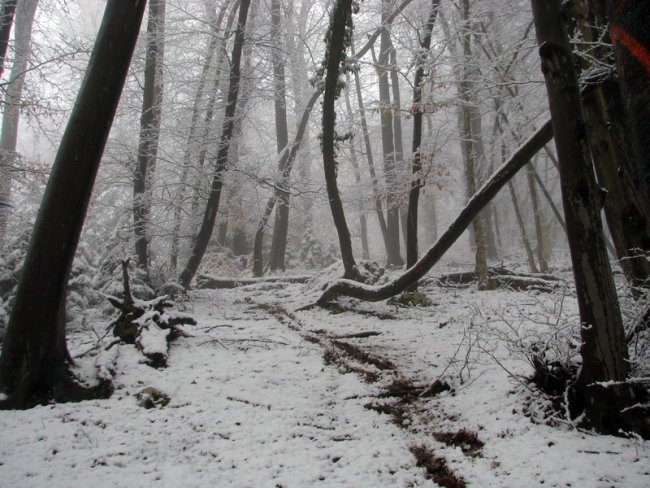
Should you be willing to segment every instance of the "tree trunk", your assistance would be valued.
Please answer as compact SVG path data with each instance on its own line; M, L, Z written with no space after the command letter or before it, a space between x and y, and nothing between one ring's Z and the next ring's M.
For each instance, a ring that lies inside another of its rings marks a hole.
M461 39L465 64L462 70L462 78L459 82L458 86L461 103L460 109L462 137L462 146L465 163L467 190L469 196L476 194L476 171L477 163L476 144L472 127L472 110L469 104L473 103L471 93L473 85L467 65L472 55L471 46L471 32L469 24L469 0L461 0L461 21L463 22ZM479 289L484 289L488 287L487 263L487 251L485 230L483 220L479 217L473 222L474 238L476 249L475 261Z
M535 182L533 175L533 167L531 162L527 166L526 176L527 174L527 182L529 190L535 228L537 248L536 248L540 272L545 273L548 271L548 267L543 250L543 232L541 216L541 210L539 206L537 192Z
M584 412L588 423L598 430L607 433L618 433L618 419L622 408L629 405L630 393L628 388L620 385L604 386L602 382L619 382L625 380L629 369L625 336L615 286L612 277L600 218L599 195L589 158L588 144L579 84L575 70L573 56L560 11L560 0L531 0L533 10L543 72L545 76L559 165L563 199L581 322L581 335L583 343L580 349L582 364L575 383L569 407L574 416Z
M0 18L0 78L4 72L4 62L9 42L10 34L18 0L4 0L1 5Z
M512 202L517 222L526 254L530 273L538 273L539 271L537 268L535 260L530 243L526 233L525 223L521 212L516 192L512 181L508 182L508 187Z
M133 193L133 210L135 241L135 249L138 261L138 265L149 277L149 247L146 228L151 214L153 178L157 159L163 97L163 69L164 45L165 0L149 0L146 55L144 77L143 100L140 124L140 138L138 147L137 164L134 174Z
M277 147L278 154L288 149L288 129L286 103L284 49L281 37L281 0L271 0L271 22L272 26L271 33L273 45L272 60L273 68L275 120ZM285 256L287 243L289 220L289 204L290 196L289 187L290 183L289 174L284 167L278 166L278 179L276 192L277 204L269 262L269 269L273 271L285 269ZM287 162L280 158L280 163Z
M66 348L64 323L66 286L97 171L127 73L146 3L142 1L109 0L85 77L56 156L35 224L17 292L0 359L0 390L8 397L0 403L5 408L27 408L47 400L64 401L79 399L92 393L75 383L68 367L70 358Z
M369 250L367 224L365 209L361 205L359 218L360 232L360 236L362 248L362 258L365 260L369 260ZM348 133L353 134L354 132L354 117L350 97L350 78L349 73L346 73L345 103L348 117ZM357 155L355 144L355 137L351 137L348 142L350 152L350 156L357 186L360 186L361 182L361 175Z
M22 0L16 7L14 60L5 97L4 110L0 140L0 201L6 205L0 205L0 246L4 239L9 216L13 176L18 155L16 151L22 96L25 78L31 54L31 42L33 21L39 0ZM6 8L12 10L9 4L3 9L3 15Z
M396 187L397 171L394 140L394 130L388 69L390 44L390 32L386 20L392 0L382 0L382 23L383 27L380 37L380 50L376 66L378 79L383 160L383 166L386 183L386 190L387 212L386 216L387 234L387 265L392 266L403 266L403 261L400 254L400 237L399 206L397 202Z
M354 75L355 89L356 92L364 144L373 193L373 198L377 217L384 244L386 250L388 250L389 244L388 234L386 220L384 214L381 196L379 192L378 181L373 159L372 146L370 140L368 127L360 80L359 72L355 70L353 74ZM352 43L351 48L352 55L356 58L354 50L354 46Z
M230 63L230 78L228 95L218 152L216 157L214 174L209 197L199 232L187 263L179 278L179 282L183 287L188 288L199 266L208 245L213 230L220 199L224 174L227 167L230 142L233 132L240 80L240 71L241 57L244 41L245 30L250 0L241 0L239 8L239 14Z
M420 147L421 149L423 115L422 96L422 91L424 83L425 67L427 57L431 44L432 31L437 17L440 0L432 0L429 17L424 29L424 35L420 44L421 51L416 55L416 70L414 80L412 113L413 119L412 162L411 166L413 177L409 194L407 220L406 245L407 267L413 266L418 259L418 209L420 190L424 183L421 178L422 168Z
M352 23L351 0L337 0L331 15L328 37L327 55L325 60L326 74L322 108L322 147L324 171L327 191L334 223L337 230L344 269L344 278L353 279L358 278L358 272L352 249L351 239L337 185L337 177L335 139L335 131L336 119L335 102L340 93L339 75L341 66L351 33Z
M634 165L642 195L643 209L646 220L646 234L650 236L650 161L647 157L650 153L650 97L650 3L643 1L624 2L608 0L610 19L610 35L614 45L618 72L625 105L628 125L631 135Z
M310 115L315 104L321 94L321 90L317 90L312 95L305 108L296 132L292 146L280 154L280 158L284 160L277 165L282 166L288 177L292 168L306 132ZM275 191L268 201L257 228L254 241L253 260L253 275L259 277L264 274L263 257L263 241L264 231L277 200L277 194Z
M218 16L212 24L211 33L206 51L206 60L202 70L194 99L190 124L188 135L184 152L180 180L175 204L173 219L173 229L171 250L170 257L170 274L175 274L177 270L180 244L180 236L182 220L181 216L183 197L194 150L199 143L201 142L197 140L197 132L199 128L199 120L204 94L206 84L219 39L218 32L224 17L227 11L228 4L226 2L223 6Z
M430 270L456 241L485 207L524 165L551 140L553 133L551 122L547 121L503 164L469 200L465 207L442 235L416 263L396 279L380 287L364 285L347 280L339 280L329 285L315 304L323 306L339 296L346 296L368 301L378 301L387 299L400 293L412 286Z
M589 141L599 185L606 189L607 193L604 199L605 216L620 265L631 287L649 286L648 279L650 275L650 262L645 255L650 249L650 237L646 232L645 220L633 197L633 193L624 184L619 169L622 165L618 161L610 130L611 125L608 119L604 98L600 87L593 87L584 97L585 115L589 124Z

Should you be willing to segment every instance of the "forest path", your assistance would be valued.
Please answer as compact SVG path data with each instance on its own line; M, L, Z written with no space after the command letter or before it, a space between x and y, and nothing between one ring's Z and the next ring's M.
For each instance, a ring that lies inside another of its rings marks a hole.
M490 334L513 311L524 310L527 315L557 303L557 295L532 295L500 290L480 294L471 288L454 290L431 287L424 290L433 303L427 307L398 308L384 302L368 304L342 300L340 310L313 309L296 312L320 291L320 286L265 284L226 290L194 290L185 305L198 324L171 345L168 368L160 370L149 367L133 345L119 344L107 351L102 347L80 358L79 374L96 374L95 365L112 376L116 391L109 400L41 406L27 411L0 411L0 486L23 487L215 487L433 487L436 472L451 486L485 486L504 487L539 486L648 487L650 452L635 440L591 435L567 428L534 423L524 408L532 394L511 380L494 358L511 371L528 375L528 366L498 345ZM136 395L148 386L159 389L172 399L166 407L147 409L140 406ZM98 337L88 328L69 335L72 355L85 353ZM422 388L440 378L454 389L431 396L421 396ZM91 311L86 319L100 332L109 319Z

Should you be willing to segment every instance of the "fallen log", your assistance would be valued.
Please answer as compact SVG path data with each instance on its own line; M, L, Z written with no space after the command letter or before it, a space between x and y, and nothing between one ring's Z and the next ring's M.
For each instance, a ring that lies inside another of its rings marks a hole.
M236 277L218 278L205 275L199 275L196 279L196 289L231 289L239 287L263 283L291 283L304 284L313 277L309 275L289 276L273 276L254 278L244 278Z
M323 306L340 296L346 296L367 301L381 301L396 295L406 290L426 274L431 269L462 234L480 212L528 161L552 139L553 134L551 121L549 120L525 142L516 151L489 179L471 198L465 207L442 235L417 262L396 279L382 286L377 287L362 284L352 280L340 279L330 284L317 301L315 305Z
M520 273L501 267L492 267L488 269L488 277L490 284L489 288L508 288L519 291L530 290L535 290L549 292L554 291L559 285L560 279L552 275L543 273ZM478 281L475 271L464 271L466 272L451 273L432 279L441 286L466 286Z

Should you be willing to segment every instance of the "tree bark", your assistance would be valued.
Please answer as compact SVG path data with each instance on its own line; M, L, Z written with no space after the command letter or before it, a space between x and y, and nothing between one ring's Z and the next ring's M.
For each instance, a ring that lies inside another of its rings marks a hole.
M239 14L230 63L230 78L227 102L218 151L215 163L215 168L210 193L199 232L187 263L179 278L179 282L183 287L188 288L199 266L210 240L219 206L224 174L227 168L229 147L233 132L240 80L240 71L241 57L244 41L245 30L250 0L241 0L239 8Z
M610 23L610 34L614 47L619 77L625 105L628 125L631 135L633 159L639 186L641 190L644 214L646 218L646 234L650 236L650 161L648 157L650 153L650 85L650 3L643 1L630 1L626 2L607 0Z
M465 207L442 235L417 262L396 279L380 287L369 286L344 279L331 283L315 304L323 306L341 295L368 301L378 301L387 299L406 290L425 275L457 240L481 211L525 164L552 139L552 126L549 120L529 138L485 183L469 200Z
M18 155L16 151L22 96L25 78L31 54L31 42L33 21L38 4L38 0L23 0L16 6L14 59L5 98L4 109L0 139L0 201L6 205L0 205L0 246L4 239L10 210L12 182ZM11 11L11 5L6 6Z
M545 77L559 163L564 207L581 323L581 336L583 343L580 349L582 364L570 400L569 408L574 416L584 412L588 423L601 432L618 433L620 411L630 400L629 390L624 386L604 387L602 382L620 382L625 380L629 369L626 342L616 291L608 259L600 216L599 195L589 158L588 142L579 85L574 65L573 55L562 19L559 0L531 0L543 72Z
M339 75L342 62L344 58L351 29L352 19L351 0L337 0L331 15L329 30L329 40L327 48L326 67L326 74L322 108L322 146L323 162L327 192L334 223L337 230L344 269L344 278L353 279L358 278L358 272L352 249L351 238L347 224L337 184L337 177L335 139L335 131L336 119L335 102L340 93Z
M589 140L598 182L607 192L604 201L604 212L619 263L629 283L633 288L650 286L648 279L650 275L650 262L645 254L650 250L650 237L646 232L645 220L633 197L633 193L624 183L619 170L622 165L618 161L610 130L611 124L608 118L603 94L600 87L593 87L584 97L585 115L589 124Z
M157 158L163 98L163 70L164 46L165 0L149 0L149 7L147 33L147 39L142 108L140 123L140 132L136 168L134 173L133 192L133 211L135 242L135 249L138 261L138 265L149 277L149 246L146 228L150 217L152 201L152 188Z
M109 0L84 80L56 156L35 224L0 359L0 390L8 396L1 404L3 408L27 408L47 400L68 401L83 397L89 392L75 383L68 368L69 356L66 348L64 323L66 286L97 171L121 93L137 38L146 2L138 1Z

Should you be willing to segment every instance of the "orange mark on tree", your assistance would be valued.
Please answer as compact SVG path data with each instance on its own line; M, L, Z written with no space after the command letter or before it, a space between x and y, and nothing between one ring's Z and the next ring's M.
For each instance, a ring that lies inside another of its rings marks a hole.
M626 31L620 27L613 24L610 29L612 42L617 43L626 48L630 53L644 68L650 75L650 51L635 38Z

